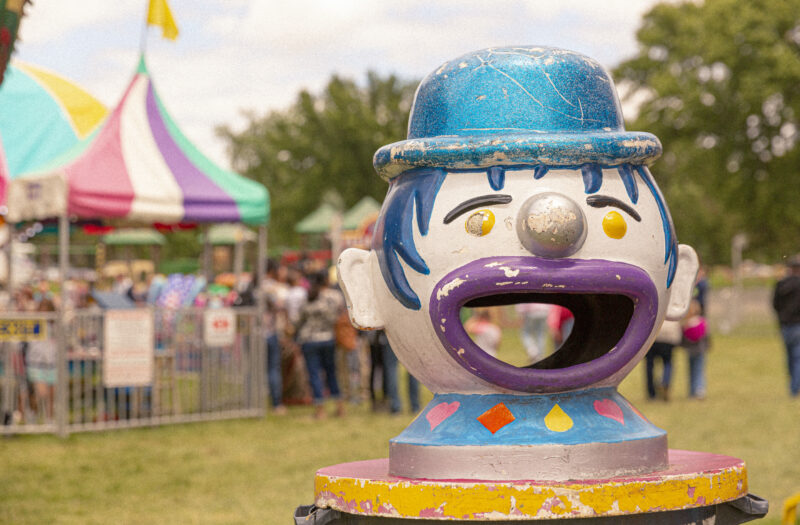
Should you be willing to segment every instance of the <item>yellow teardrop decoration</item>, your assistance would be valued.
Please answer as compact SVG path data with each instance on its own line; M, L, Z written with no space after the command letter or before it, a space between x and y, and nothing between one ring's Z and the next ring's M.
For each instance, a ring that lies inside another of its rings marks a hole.
M573 420L564 412L557 403L545 417L544 420L546 427L550 430L556 432L564 432L572 428L573 424Z

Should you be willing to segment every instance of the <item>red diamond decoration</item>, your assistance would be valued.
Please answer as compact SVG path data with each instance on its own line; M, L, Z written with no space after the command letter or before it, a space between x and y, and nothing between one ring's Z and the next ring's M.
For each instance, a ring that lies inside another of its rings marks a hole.
M511 412L503 403L499 403L479 416L477 420L493 434L502 428L515 420L515 418Z

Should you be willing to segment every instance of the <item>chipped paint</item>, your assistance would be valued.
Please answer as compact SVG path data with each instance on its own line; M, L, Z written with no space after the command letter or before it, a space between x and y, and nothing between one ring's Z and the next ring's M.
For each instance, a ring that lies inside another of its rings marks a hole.
M506 277L515 277L520 273L520 269L512 269L506 266L501 266L499 269L503 270Z
M456 278L445 284L438 290L436 294L437 300L441 300L443 296L446 297L452 290L458 287L466 281L460 278Z
M514 284L514 281L504 281L502 282L498 282L494 285L499 286L505 286Z
M737 460L727 466L701 471L680 472L673 468L653 475L623 477L583 482L499 481L412 480L407 478L379 477L369 479L340 476L318 472L315 479L316 505L359 515L410 518L431 518L498 521L516 518L540 519L615 516L694 508L734 500L747 494L746 468Z
M557 233L560 226L569 226L577 220L577 215L573 212L559 206L542 213L533 213L528 216L525 222L529 230L538 233L542 233L549 232L554 234Z

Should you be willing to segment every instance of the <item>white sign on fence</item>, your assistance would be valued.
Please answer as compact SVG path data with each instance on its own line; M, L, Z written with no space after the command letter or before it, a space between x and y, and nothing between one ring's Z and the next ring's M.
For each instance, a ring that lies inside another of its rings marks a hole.
M236 332L236 315L233 309L229 308L220 308L218 309L209 309L204 311L204 343L208 346L229 346L235 344Z
M153 383L154 371L154 323L152 310L147 309L121 309L117 310L107 310L104 315L104 338L103 383L105 387L148 386Z

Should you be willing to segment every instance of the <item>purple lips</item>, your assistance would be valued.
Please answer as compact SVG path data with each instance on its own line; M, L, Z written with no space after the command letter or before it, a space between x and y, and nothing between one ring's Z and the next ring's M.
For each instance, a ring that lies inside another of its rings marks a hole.
M492 257L475 260L449 273L436 284L430 299L430 317L438 337L453 359L469 372L488 382L510 390L533 393L557 392L587 387L606 379L624 368L642 348L653 330L658 310L658 297L657 290L646 272L640 268L629 264L604 260L548 259L529 257ZM622 336L613 348L590 361L563 367L550 369L520 368L510 365L488 355L473 342L462 326L459 315L461 307L471 300L510 294L543 294L610 295L627 297L633 304L632 314Z

